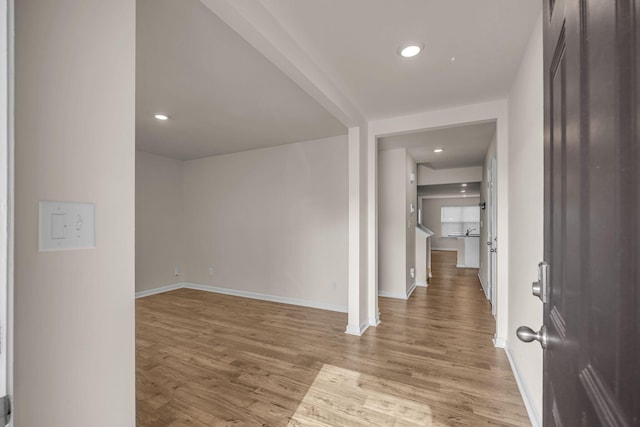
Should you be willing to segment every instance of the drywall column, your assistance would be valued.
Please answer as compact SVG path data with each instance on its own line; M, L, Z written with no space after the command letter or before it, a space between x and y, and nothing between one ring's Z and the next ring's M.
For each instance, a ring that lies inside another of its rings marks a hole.
M361 253L360 249L360 230L361 226L360 215L361 204L360 183L360 127L353 127L348 129L348 154L349 208L348 277L348 321L346 333L354 335L361 335L360 320L360 297L361 293L360 284L361 279L360 262Z
M367 126L360 126L359 139L359 151L360 153L358 166L359 182L359 216L360 220L359 229L359 269L360 273L359 288L359 321L361 335L370 325L369 319L373 315L368 310L369 306L368 271L369 267L367 254L369 241L368 230L369 213L368 210L368 155L367 151L368 137L368 130Z
M378 292L381 296L406 299L408 270L407 235L407 215L408 209L407 205L406 174L407 157L405 148L400 148L378 152L379 202L379 241Z
M415 279L410 274L410 269L415 267L415 238L417 219L417 185L415 177L416 169L416 163L403 148L382 151L378 153L379 165L379 178L380 252L378 273L379 277L379 295L389 297L406 299L415 288ZM410 174L414 174L414 181L410 182ZM409 211L412 204L415 211Z
M133 427L135 423L134 224L135 96L135 0L62 0L51 2L21 0L15 2L15 77L15 364L14 368L15 426L80 427ZM38 252L38 200L95 202L96 226L96 247L92 249L49 252Z
M369 325L368 300L368 287L367 274L368 265L367 250L368 246L367 225L368 220L367 201L367 155L366 151L367 137L367 130L362 127L352 127L348 129L349 161L349 274L349 312L346 333L354 335L362 335Z
M366 147L367 155L367 184L366 188L367 196L367 229L366 231L368 239L367 250L367 288L368 292L367 301L368 322L370 326L376 326L380 324L380 317L378 303L379 282L378 275L378 211L378 192L379 188L378 171L378 162L377 141L375 133L369 125L367 131Z

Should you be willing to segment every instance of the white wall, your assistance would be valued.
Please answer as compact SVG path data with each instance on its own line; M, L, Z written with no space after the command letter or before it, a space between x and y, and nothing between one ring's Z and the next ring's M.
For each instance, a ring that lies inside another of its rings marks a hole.
M337 137L188 161L184 165L184 189L185 271L188 282L313 302L343 311L347 309L348 228L347 137Z
M409 178L411 173L416 173L416 162L409 156L404 148L379 151L378 156L379 205L379 228L378 232L379 240L379 257L378 270L379 284L378 293L382 296L401 298L406 298L415 283L415 279L410 276L410 268L415 268L416 247L415 247L417 215L417 182L410 183ZM410 203L414 204L415 211L410 213Z
M542 350L537 343L523 343L516 338L515 331L518 326L527 325L537 330L542 324L543 304L531 294L531 283L537 279L537 265L543 258L543 193L544 167L543 144L543 68L542 17L536 24L509 96L509 223L510 229L514 231L510 236L509 281L509 319L507 344L520 379L536 424L541 425L542 403Z
M481 216L480 245L480 264L479 275L484 286L489 286L488 267L490 246L486 244L489 240L488 233L489 223L488 184L489 178L488 174L491 163L491 159L496 157L496 148L497 142L495 134L486 153L483 165L483 172L480 193L480 201L485 202L486 204L486 208L480 211Z
M15 2L16 53L15 88L15 353L14 382L16 427L133 427L135 422L134 228L135 86L135 0L94 1L62 0L51 2L21 0ZM90 249L39 253L37 246L38 200L94 202L96 209L96 248Z
M401 298L406 296L407 236L407 215L406 198L408 193L406 189L405 176L407 161L407 154L404 148L395 149L378 152L379 211L378 228L379 243L378 247L379 255L378 270L379 286L378 291L379 295Z
M430 185L473 182L479 182L482 178L482 167L479 166L475 167L460 168L444 169L433 169L421 164L418 168L418 185Z
M448 250L455 251L458 247L458 242L457 238L442 236L441 231L441 208L444 206L477 206L480 199L477 197L471 197L463 198L460 197L456 198L422 198L422 224L435 233L431 238L432 242L432 250Z
M367 209L369 201L364 187L367 181L367 170L364 166L368 161L366 150L367 132L363 127L353 126L348 128L348 213L349 217L348 256L348 321L345 333L360 336L370 324L377 324L370 320L368 311L369 293L367 287L368 283L367 279L368 273L367 268L370 258L374 252L367 245L367 231L369 227L369 221Z
M348 207L346 181L346 138L338 137L185 162L138 151L136 162L136 224L136 291L142 292L172 284L184 282L255 293L341 311L347 311L347 235ZM174 276L175 266L181 267L181 277ZM209 275L210 266L215 272Z
M182 161L140 151L136 151L136 244L135 287L138 292L182 282L185 274L183 262L184 242L183 182L183 165ZM181 276L175 276L175 267L180 268Z

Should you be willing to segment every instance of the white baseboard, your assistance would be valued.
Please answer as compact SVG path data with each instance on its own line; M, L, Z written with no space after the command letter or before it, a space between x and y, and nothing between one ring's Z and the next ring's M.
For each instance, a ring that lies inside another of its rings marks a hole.
M188 283L184 283L184 288L241 297L280 303L320 309L345 313L349 312L347 306L338 305L319 302L286 297L277 296L247 291L212 286L187 282Z
M404 300L408 300L408 299L414 291L417 286L418 285L414 282L406 292L405 294L386 291L379 290L378 292L378 296L381 297L400 299Z
M428 282L424 281L419 281L421 282L417 282L414 284L418 287L428 287Z
M390 292L386 291L379 290L378 292L378 296L381 297L393 298L406 300L406 294Z
M506 339L498 337L494 335L492 341L495 347L500 348L506 348L507 344Z
M413 292L415 291L417 285L414 281L410 287L406 294L406 299L408 300Z
M478 276L479 280L486 297L486 299L490 300L490 297L488 293L488 289L485 284L482 277L479 271Z
M377 326L381 323L379 315L379 312L378 315L369 319L369 325L372 326L376 327Z
M161 293L172 291L178 289L184 288L184 283L177 283L173 284L164 286L157 288L146 290L140 291L135 293L135 299L149 296Z
M338 305L278 296L226 288L217 287L213 286L186 282L176 284L157 288L136 293L136 298L139 298L183 288L203 291L254 299L313 308L339 312L345 313L349 312L347 306Z
M370 326L368 321L364 321L358 326L347 325L345 332L347 334L358 336L361 336L368 328Z
M542 425L541 421L541 415L536 410L533 405L533 402L525 386L516 363L510 351L507 340L505 341L503 346L510 364L517 384L531 423L533 427L539 427Z
M460 264L456 264L456 268L466 268L465 265Z

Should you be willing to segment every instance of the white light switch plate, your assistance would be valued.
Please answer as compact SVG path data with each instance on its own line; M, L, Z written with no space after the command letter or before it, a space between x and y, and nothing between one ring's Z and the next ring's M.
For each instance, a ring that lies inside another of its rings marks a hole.
M91 203L83 203L39 201L39 251L54 251L61 250L95 248L95 205Z

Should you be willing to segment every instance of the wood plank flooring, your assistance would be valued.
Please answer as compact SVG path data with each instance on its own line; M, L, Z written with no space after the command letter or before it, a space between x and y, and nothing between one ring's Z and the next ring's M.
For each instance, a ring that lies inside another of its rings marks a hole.
M345 314L182 289L137 300L137 423L139 427L257 425L270 426L525 426L530 425L504 351L493 347L491 340L495 327L489 304L481 290L475 269L456 269L454 252L433 252L433 276L429 288L418 288L408 301L380 298L381 326L369 328L361 338L344 334L347 318Z

